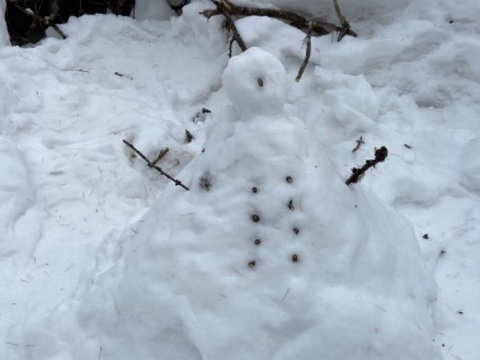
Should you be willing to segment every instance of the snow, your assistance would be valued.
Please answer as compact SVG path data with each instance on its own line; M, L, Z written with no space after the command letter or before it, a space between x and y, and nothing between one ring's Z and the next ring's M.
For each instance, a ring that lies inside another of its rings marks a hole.
M9 45L9 41L7 29L6 27L5 16L4 17L6 6L6 1L4 0L0 0L0 48L4 46Z
M479 201L478 114L480 107L478 19L480 14L476 1L430 0L389 2L345 0L339 5L359 36L335 42L335 35L312 38L312 56L301 82L293 81L304 56L303 33L279 21L254 16L236 22L249 50L242 54L235 45L230 61L220 16L206 20L197 13L212 6L209 1L193 1L179 18L146 0L137 7L137 19L100 15L73 18L61 27L69 39L48 38L32 48L10 47L3 39L0 54L0 358L8 360L133 359L319 359L410 359L477 359L480 353L476 334L480 331L478 296ZM261 6L298 9L335 23L332 2L268 0ZM344 185L353 167L362 165L380 145L389 148L389 158L367 173L359 184ZM153 160L164 147L170 152L157 164L191 189L187 192L153 170L121 142L125 138ZM185 129L195 136L191 142L185 140ZM352 153L361 135L363 143Z
M281 112L284 106L286 95L286 73L284 68L279 60L269 53L255 47L252 47L242 54L232 58L223 75L223 86L230 100L240 112L246 112L246 116L255 116L255 114L268 115L272 115Z
M21 222L35 198L34 190L31 183L31 177L21 152L16 145L7 138L2 136L0 139L0 161L1 165L0 190L0 200L2 204L0 215L0 230L3 235L3 238L0 249L0 257L6 257L17 251L21 251L22 247L17 246L22 228L24 226Z

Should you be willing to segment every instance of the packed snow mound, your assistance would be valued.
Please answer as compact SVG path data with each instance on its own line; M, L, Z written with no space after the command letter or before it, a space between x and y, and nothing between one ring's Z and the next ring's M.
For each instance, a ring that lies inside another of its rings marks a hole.
M22 217L33 202L33 191L30 180L30 175L21 152L15 144L4 136L0 135L0 233L0 259L6 254L11 253L17 244L14 243L16 229L15 226L18 220Z
M2 78L0 76L0 116L2 120L0 120L0 124L3 128L4 122L4 120L3 120L6 116L8 111L8 104L10 101L11 95L10 97L11 92L10 90L5 83L4 83Z
M461 155L460 164L461 164L460 175L460 181L468 190L476 192L480 192L480 158L478 154L480 153L480 137L477 137L470 142L470 143L466 145Z
M223 78L223 82L224 88L235 107L244 113L271 114L276 114L283 110L286 94L286 72L280 61L274 56L256 47L252 47L242 54L231 59L229 65L225 71Z
M32 327L25 341L37 345L27 349L30 359L78 359L129 360L135 358L146 360L246 360L282 359L323 360L353 359L358 360L433 360L439 358L432 336L431 307L435 297L435 286L430 272L422 260L411 226L405 219L356 186L348 187L335 171L326 155L318 148L310 130L302 121L269 111L281 106L277 94L285 93L285 83L276 80L283 72L277 59L259 49L253 49L230 61L224 77L226 90L243 121L233 117L219 119L203 150L179 176L189 191L171 184L141 221L117 239L108 238L101 250L95 273L78 291L74 300L57 311L36 330ZM274 93L274 105L258 108L252 102L270 99ZM267 91L258 88L258 77L266 80ZM246 87L245 80L253 83Z

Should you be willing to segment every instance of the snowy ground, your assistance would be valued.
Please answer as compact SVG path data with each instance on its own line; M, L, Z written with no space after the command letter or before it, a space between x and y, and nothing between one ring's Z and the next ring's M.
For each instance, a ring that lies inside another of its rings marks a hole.
M182 17L165 19L145 7L137 11L138 20L99 15L73 19L61 29L69 36L67 40L49 38L33 48L0 47L0 359L26 359L37 344L26 342L29 323L40 321L71 297L78 284L84 284L95 267L110 268L116 257L115 238L137 235L140 217L150 209L168 181L149 169L125 147L121 140L128 139L153 159L165 146L171 149L160 165L175 176L202 151L208 127L228 112L221 77L228 60L226 42L219 17L208 22L197 13L210 5L206 0L188 5ZM310 65L299 84L293 81L304 54L303 33L272 19L253 18L240 20L237 25L248 46L258 46L276 55L286 67L288 80L287 113L304 121L311 128L341 176L346 180L352 166L358 166L373 155L374 148L384 145L390 150L388 160L367 174L361 185L411 220L425 260L433 269L438 286L434 317L434 339L446 359L479 360L480 345L477 340L480 329L480 266L476 261L480 255L480 139L478 120L480 109L480 8L475 0L436 0L400 1L390 6L374 0L362 2L342 1L344 13L360 36L335 43L333 35L314 39ZM332 11L328 1L317 10L314 1L303 0L297 3L317 15ZM355 153L351 153L361 135L365 143ZM186 128L195 136L191 144L185 141ZM288 6L289 0L271 0L280 6ZM198 115L205 106L212 114Z

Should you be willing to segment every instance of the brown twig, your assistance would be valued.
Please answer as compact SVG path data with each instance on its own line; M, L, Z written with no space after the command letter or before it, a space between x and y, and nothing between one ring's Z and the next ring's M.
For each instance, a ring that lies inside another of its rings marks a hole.
M33 18L34 23L40 24L44 29L50 27L60 35L63 40L67 39L67 37L59 27L53 22L58 16L58 6L57 1L53 1L51 5L51 14L47 17L43 17L38 14L27 10L21 6L16 2L11 0L7 0L9 5L9 6L13 6L18 10L27 16Z
M311 37L314 33L318 35L325 35L335 31L339 31L338 42L346 35L357 36L357 34L351 29L349 24L341 12L337 0L334 0L335 9L340 22L341 26L323 22L316 19L309 20L302 16L293 12L282 10L266 8L255 8L243 6L238 6L227 0L210 0L216 7L216 9L207 9L199 13L209 20L213 16L222 14L226 17L227 29L232 33L232 37L229 42L229 57L232 57L232 47L234 42L237 42L241 50L245 51L247 47L236 27L233 16L238 16L242 17L249 16L262 16L274 18L287 22L290 25L306 33L305 43L306 45L306 54L297 74L295 81L299 82L308 64L311 54Z
M342 26L342 27L339 32L338 41L341 41L343 37L347 34L350 29L350 25L342 13L339 5L338 0L333 0L334 5L336 13L337 16Z
M342 32L340 31L345 30L345 35L358 36L348 25L348 29L343 23L341 26L324 22L314 19L309 20L299 14L289 11L265 8L255 8L235 5L228 0L222 0L220 6L215 9L208 9L199 13L208 19L222 13L221 9L224 9L228 7L228 14L231 16L264 16L274 18L285 21L290 25L307 33L311 26L312 34L321 35L325 35L335 31Z
M50 23L49 26L57 32L63 40L67 39L67 37L63 32L56 24Z
M357 145L355 147L352 151L352 153L358 151L362 144L366 144L365 143L362 136L359 136L361 137L357 140L356 141Z
M156 165L169 151L169 147L162 149L157 157L153 162L152 160L152 166Z
M365 164L360 168L352 168L352 174L349 179L346 180L346 185L349 185L353 183L358 183L364 173L369 169L379 163L384 161L388 155L388 150L384 145L380 148L375 150L375 158L370 160L366 160Z
M219 2L215 0L210 0L215 4L217 8L218 12L224 15L227 23L227 29L231 32L232 36L229 45L229 53L231 57L233 43L235 40L242 51L246 51L247 47L243 39L239 33L236 27L234 20L231 15L230 10L231 12L231 6L226 0L222 0Z
M296 78L295 81L298 82L300 81L307 66L311 55L311 40L312 30L311 26L310 26L305 39L306 52L305 57L300 67Z
M176 179L164 171L158 166L154 164L142 153L133 145L126 140L123 140L123 144L124 143L129 147L136 153L147 163L148 167L154 168L156 170L163 176L164 176L173 182L174 182L176 186L180 186L186 190L190 190L188 187L183 184L180 180Z

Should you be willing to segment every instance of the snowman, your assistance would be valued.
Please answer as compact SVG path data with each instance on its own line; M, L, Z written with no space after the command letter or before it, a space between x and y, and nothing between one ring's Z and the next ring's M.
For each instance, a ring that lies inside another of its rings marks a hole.
M171 184L138 224L134 236L129 230L116 242L114 265L98 271L94 278L76 294L76 300L50 319L41 336L33 331L28 341L38 344L29 350L32 359L91 359L101 355L102 360L140 359L145 360L338 360L342 359L369 360L439 360L433 337L431 310L435 294L434 282L422 259L411 227L400 215L385 207L358 186L348 187L338 175L304 123L288 117L284 111L287 83L285 68L275 56L258 48L252 48L230 60L223 77L223 86L237 113L213 127L202 153L178 176L189 186L190 192ZM70 333L59 340L58 332Z

